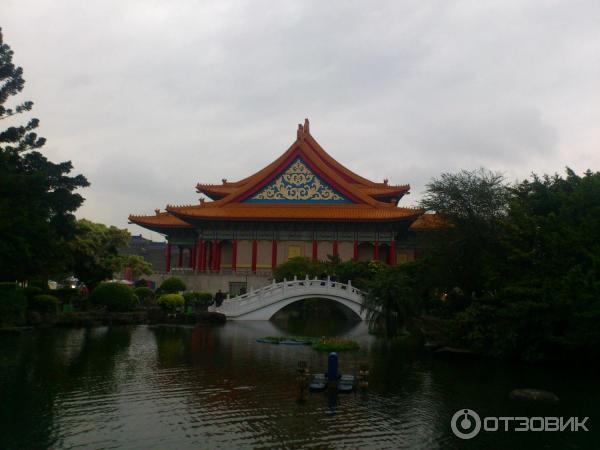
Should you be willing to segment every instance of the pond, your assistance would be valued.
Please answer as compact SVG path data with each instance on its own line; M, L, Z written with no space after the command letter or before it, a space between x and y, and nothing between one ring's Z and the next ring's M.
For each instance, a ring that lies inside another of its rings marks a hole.
M105 327L81 329L50 329L0 338L0 448L170 449L203 448L516 448L600 448L598 372L499 365L488 362L444 361L413 351L404 343L389 345L369 335L365 324L310 321L304 328L296 323L291 328L270 322L230 322L223 326L173 327ZM302 404L297 402L296 371L298 360L306 361L312 372L325 371L327 355L316 352L309 347L260 344L254 341L265 335L342 335L360 342L360 351L340 354L341 372L352 373L363 363L370 367L369 390L350 394L310 393ZM483 432L468 442L453 436L449 421L457 410L468 407L483 416L588 416L588 432ZM508 392L521 386L552 390L562 399L558 405L526 405L508 400Z

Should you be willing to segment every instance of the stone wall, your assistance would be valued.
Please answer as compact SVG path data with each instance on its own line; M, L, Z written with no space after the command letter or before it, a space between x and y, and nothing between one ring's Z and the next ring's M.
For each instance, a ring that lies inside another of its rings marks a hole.
M202 274L176 270L175 269L169 274L164 273L158 274L154 274L145 278L155 282L158 287L167 278L174 276L182 279L189 290L208 292L215 294L219 289L223 292L229 292L229 282L246 282L248 291L252 288L256 289L265 286L270 283L272 278L270 274L213 274Z

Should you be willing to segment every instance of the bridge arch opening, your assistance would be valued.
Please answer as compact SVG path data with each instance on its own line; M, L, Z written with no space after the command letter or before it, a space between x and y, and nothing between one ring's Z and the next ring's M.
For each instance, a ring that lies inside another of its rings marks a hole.
M351 322L357 322L362 320L358 313L339 301L334 299L317 297L310 297L295 300L275 312L269 319L275 322L290 321L309 321L322 320Z

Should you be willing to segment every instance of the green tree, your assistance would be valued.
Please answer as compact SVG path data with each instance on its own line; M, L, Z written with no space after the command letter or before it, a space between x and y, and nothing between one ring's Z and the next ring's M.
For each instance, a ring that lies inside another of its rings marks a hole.
M464 170L455 174L445 173L427 184L425 195L421 203L421 207L439 214L447 221L448 226L436 233L438 240L432 260L431 272L440 288L448 292L452 290L462 292L467 299L480 294L487 288L486 260L498 242L500 222L506 217L510 195L510 190L501 174L483 169L471 171Z
M324 273L326 273L327 268L326 264L319 261L314 261L306 257L294 257L283 263L274 269L274 278L279 282L285 279L292 280L295 276L300 279L305 278L308 274L309 278L319 277Z
M137 255L122 255L120 259L119 264L122 268L130 268L134 279L138 279L142 275L148 275L152 274L152 265L142 257Z
M180 278L174 277L169 277L162 282L159 288L160 293L176 293L181 292L186 290L186 286L184 282Z
M423 282L425 265L420 261L394 266L386 267L375 272L372 280L368 283L364 298L363 309L366 313L371 331L389 337L396 336L412 324L413 320L417 317L428 294L427 284Z
M501 357L525 360L577 359L581 361L597 361L600 356L600 332L597 325L600 316L600 173L587 172L581 177L568 168L566 176L535 176L513 187L506 217L502 223L494 256L486 261L487 284L495 288L488 294L476 299L465 311L457 315L454 321L455 337L464 344Z
M68 243L75 233L75 219L73 212L82 204L83 198L74 190L90 185L82 175L69 176L73 166L69 161L56 164L47 160L39 151L46 141L34 132L39 124L38 119L30 118L25 125L12 125L0 130L0 280L25 280L36 277L43 277L64 271L63 261L67 261ZM13 53L9 46L4 43L0 28L0 121L12 122L18 116L31 110L34 104L30 101L18 102L12 106L7 104L10 98L22 92L25 83L22 69L12 63Z
M108 311L121 312L134 310L139 304L139 300L131 287L123 284L115 283L100 283L95 287L90 296L90 300L94 305L106 307Z
M127 230L92 222L85 219L77 220L76 237L69 243L71 262L71 270L78 279L87 285L89 289L93 289L99 282L112 278L113 273L122 269L124 258L118 254L118 249L127 246L130 236Z

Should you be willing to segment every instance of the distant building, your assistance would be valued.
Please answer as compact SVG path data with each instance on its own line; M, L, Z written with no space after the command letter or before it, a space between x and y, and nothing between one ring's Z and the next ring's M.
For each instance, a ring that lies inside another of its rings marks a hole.
M167 271L165 260L165 255L167 244L166 242L156 242L145 238L141 235L131 236L128 247L120 249L119 253L123 255L136 255L142 257L151 264L154 272L163 272Z
M297 138L287 151L266 167L245 179L233 182L223 179L221 184L197 184L196 189L214 201L200 200L199 204L182 206L167 205L166 212L156 210L153 216L129 216L129 222L165 235L167 239L166 251L154 253L153 265L185 276L196 288L214 292L218 289L231 292L238 290L242 285L248 288L261 286L269 282L273 268L295 256L324 260L329 255L337 255L342 260L378 260L391 265L419 258L423 253L424 232L438 227L436 217L416 208L399 207L398 203L410 189L409 185L389 185L387 178L381 182L373 182L353 172L338 162L323 149L310 133L308 120L298 127ZM365 159L376 158L375 154L365 153Z

